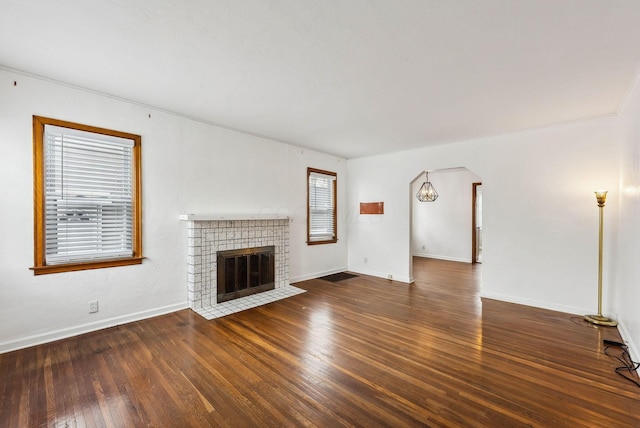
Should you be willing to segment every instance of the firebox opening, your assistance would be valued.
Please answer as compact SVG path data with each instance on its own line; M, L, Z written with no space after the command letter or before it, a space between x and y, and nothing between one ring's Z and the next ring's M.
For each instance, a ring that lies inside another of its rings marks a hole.
M224 251L218 251L217 256L217 299L218 303L273 289L275 288L275 246L267 246Z

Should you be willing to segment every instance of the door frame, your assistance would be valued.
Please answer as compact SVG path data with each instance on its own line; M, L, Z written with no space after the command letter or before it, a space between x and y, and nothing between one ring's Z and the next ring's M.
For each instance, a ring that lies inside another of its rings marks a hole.
M482 182L473 182L472 185L472 252L472 256L471 258L472 264L478 263L476 250L477 246L476 221L477 215L476 209L477 205L476 206L477 198L477 187L482 185Z

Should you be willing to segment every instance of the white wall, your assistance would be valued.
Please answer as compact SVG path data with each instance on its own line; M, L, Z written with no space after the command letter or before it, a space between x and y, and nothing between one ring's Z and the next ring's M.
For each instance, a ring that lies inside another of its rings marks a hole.
M414 197L410 199L412 206L411 236L412 254L416 256L471 263L472 247L472 184L481 181L479 177L463 168L429 171L429 179L440 196L433 202L419 202L415 196L426 179L423 173L411 186L411 192Z
M615 255L617 262L615 271L614 298L615 316L619 323L619 327L623 337L629 341L636 359L640 356L640 80L637 80L619 117L620 137L623 143L620 172L619 203L620 203L618 245Z
M347 161L342 159L192 121L182 117L0 69L0 178L4 184L0 205L0 352L186 307L185 239L184 224L178 221L179 213L272 212L291 214L291 282L346 269L347 256L349 270L410 282L411 200L415 194L409 183L422 171L464 166L482 178L484 201L483 296L580 314L594 312L597 304L597 209L592 190L598 187L610 188L605 214L605 314L613 310L627 339L640 344L640 283L640 216L640 89L636 86L619 118L606 118L493 138ZM31 119L34 114L141 134L143 138L143 193L144 253L148 258L142 265L34 277L29 268L33 263L33 188ZM336 245L310 246L305 245L306 166L338 171L339 241ZM384 216L359 216L359 202L385 201ZM88 300L99 299L100 312L88 315Z
M387 277L388 273L401 280L410 281L410 198L414 197L408 184L422 171L465 166L483 179L483 268L482 292L484 296L579 314L592 313L597 310L597 234L598 214L593 189L600 187L617 188L619 146L613 138L616 120L612 117L485 139L372 157L349 160L349 206L354 208L360 200L385 201L385 218L377 224L355 216L350 217L348 258L350 270ZM610 250L615 231L617 211L616 197L612 195L605 218L606 236L606 251ZM607 280L611 279L610 258L606 258Z
M309 246L305 244L306 222L306 167L310 166L338 172L338 206L346 206L346 160L227 130L130 103L0 69L0 178L3 184L0 213L0 352L186 307L186 234L184 224L178 220L180 213L278 213L291 215L291 282L343 270L346 266L346 233L342 223L338 225L339 242L333 245ZM32 114L134 133L142 134L143 200L143 251L147 258L142 265L36 276L28 268L33 265ZM99 313L88 314L88 300L99 300Z

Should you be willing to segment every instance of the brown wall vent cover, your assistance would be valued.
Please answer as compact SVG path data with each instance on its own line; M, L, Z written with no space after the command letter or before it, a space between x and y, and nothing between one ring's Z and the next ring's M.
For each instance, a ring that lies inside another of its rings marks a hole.
M384 214L384 202L370 202L368 203L360 203L360 214Z

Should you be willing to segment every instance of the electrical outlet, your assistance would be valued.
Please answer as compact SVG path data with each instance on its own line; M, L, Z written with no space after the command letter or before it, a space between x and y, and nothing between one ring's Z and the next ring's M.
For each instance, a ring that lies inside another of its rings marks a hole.
M389 274L388 276L388 280L392 280L393 278L392 274Z
M89 313L93 313L98 312L98 301L96 300L89 302Z
M368 263L368 257L367 259L365 256L364 261L365 264Z
M422 244L422 249L425 250L426 249L424 244L423 246Z

